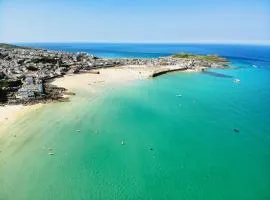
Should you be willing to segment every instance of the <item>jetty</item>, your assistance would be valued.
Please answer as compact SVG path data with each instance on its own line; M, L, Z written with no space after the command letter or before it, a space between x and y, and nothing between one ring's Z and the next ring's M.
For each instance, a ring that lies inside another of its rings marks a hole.
M152 76L153 78L159 76L169 73L174 72L180 71L184 71L188 69L187 67L179 67L181 68L171 69L161 69L157 71L153 72Z

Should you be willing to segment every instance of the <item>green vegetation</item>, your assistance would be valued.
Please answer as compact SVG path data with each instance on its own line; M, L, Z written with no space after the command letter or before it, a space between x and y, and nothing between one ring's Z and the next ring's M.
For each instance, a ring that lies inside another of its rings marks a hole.
M35 58L30 61L33 63L47 63L56 64L58 61L58 59L46 57L42 57L40 58Z
M181 52L183 53L178 53L172 56L174 58L184 58L188 59L203 60L211 62L226 62L226 59L222 57L220 57L217 55L199 55L187 53Z
M26 66L27 69L31 71L38 71L38 68L34 66Z
M8 99L8 95L9 91L13 91L12 87L17 87L21 85L22 85L22 84L21 80L16 80L16 81L5 79L0 79L0 105L3 104L7 103Z
M2 90L1 86L0 88L0 105L6 103L8 101L7 96L7 92Z
M0 48L11 49L17 49L15 48L24 49L32 49L29 47L23 47L9 44L1 43L0 44Z
M14 81L5 79L0 79L0 88L7 87L16 87L21 85L23 83L19 80Z

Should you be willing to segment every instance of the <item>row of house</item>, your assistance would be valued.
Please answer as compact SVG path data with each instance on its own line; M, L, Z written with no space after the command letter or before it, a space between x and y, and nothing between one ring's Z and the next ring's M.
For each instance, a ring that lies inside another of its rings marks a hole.
M21 88L17 91L16 96L17 99L26 100L30 99L31 98L35 98L36 96L36 94L42 94L44 93L44 89L42 81L36 80L32 77L26 77Z

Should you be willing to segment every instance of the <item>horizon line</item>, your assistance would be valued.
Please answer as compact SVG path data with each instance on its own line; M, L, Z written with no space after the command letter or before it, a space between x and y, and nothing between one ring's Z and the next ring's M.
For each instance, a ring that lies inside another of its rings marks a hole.
M131 41L8 41L0 42L1 43L17 44L36 43L92 43L96 44L100 43L113 44L222 44L241 45L270 45L270 40L266 40L248 41L238 41L234 40L230 41L214 41L208 40L210 41L204 40L206 41L148 41L135 41L137 42Z

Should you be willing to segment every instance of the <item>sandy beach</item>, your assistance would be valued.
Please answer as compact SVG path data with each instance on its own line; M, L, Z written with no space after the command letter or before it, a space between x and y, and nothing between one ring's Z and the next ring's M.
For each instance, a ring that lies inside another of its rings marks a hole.
M90 88L95 89L103 85L107 85L120 83L133 81L136 80L149 78L153 72L154 69L152 68L133 66L127 66L123 67L105 68L94 70L89 73L74 75L67 75L62 78L56 79L52 84L68 89L73 91L79 88ZM94 73L99 71L99 74Z
M144 67L140 68L132 66L117 68L109 68L94 70L99 72L100 74L87 73L68 76L64 76L63 78L56 79L52 84L62 87L67 88L71 92L76 92L76 90L81 88L84 89L90 89L93 91L98 91L100 86L104 86L110 84L114 84L126 82L134 80L143 79L149 77L153 71ZM30 112L41 108L43 104L38 104L34 105L27 106L19 105L9 105L0 107L0 126L3 131L6 127L17 119L25 115Z
M38 104L34 105L30 105L28 106L20 105L14 105L0 106L0 137L2 133L2 131L6 128L16 120L19 118L23 117L32 111L34 111L41 108L42 106L42 104Z
M97 88L103 85L111 85L125 82L125 84L132 81L137 80L152 78L153 73L161 71L172 70L177 70L180 68L174 65L170 66L146 66L128 65L130 66L125 66L109 68L103 68L95 70L89 73L74 75L67 75L61 78L55 80L52 84L68 89L73 91L79 88L89 88L89 85L93 89ZM191 69L187 69L182 72L197 72ZM99 74L94 73L99 71Z
M67 75L61 78L56 79L52 84L57 86L66 88L70 92L75 92L79 89L84 89L89 90L90 88L92 92L98 92L102 86L111 86L120 84L124 83L127 84L133 81L138 80L150 78L157 70L175 69L177 66L164 66L160 67L142 66L131 66L126 66L110 68L103 68L91 71L87 73L72 75ZM11 105L0 107L0 125L2 129L6 127L15 120L20 117L22 117L33 110L41 108L43 104L39 104L35 105L28 106L18 105ZM99 71L99 74L95 73Z

